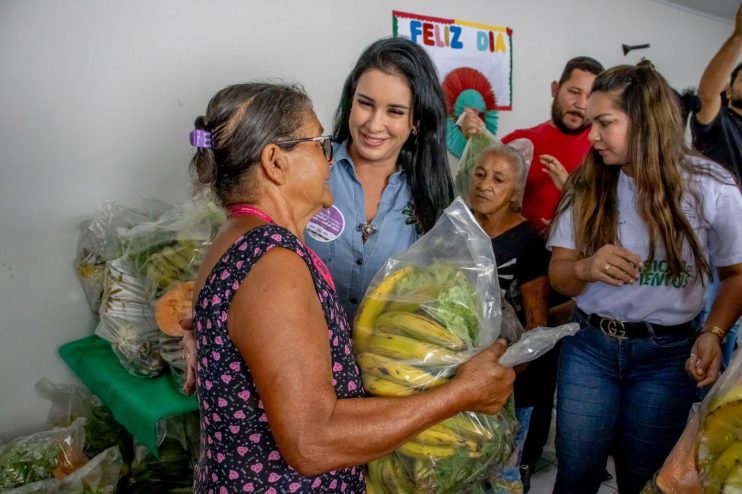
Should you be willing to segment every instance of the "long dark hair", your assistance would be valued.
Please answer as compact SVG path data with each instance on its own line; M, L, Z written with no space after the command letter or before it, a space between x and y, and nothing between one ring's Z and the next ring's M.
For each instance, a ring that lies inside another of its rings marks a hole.
M365 49L345 82L338 107L335 114L333 139L339 142L350 139L349 118L358 81L362 74L370 69L376 69L388 74L399 75L405 78L412 92L413 102L412 113L416 132L411 134L400 151L397 163L407 176L411 192L415 216L423 232L430 230L442 212L454 199L454 189L446 154L446 108L436 70L430 58L420 46L405 38L385 38L375 42Z
M630 122L627 162L632 168L637 191L636 207L648 230L649 262L653 260L658 242L662 243L667 255L668 273L674 279L690 273L683 260L683 248L687 245L695 260L696 273L700 276L712 274L699 241L683 209L683 202L688 194L700 218L701 198L691 179L694 175L707 175L723 183L724 178L718 169L690 161L692 153L684 143L680 109L672 90L665 80L647 60L635 66L624 65L615 67L599 74L592 85L592 94L602 92L611 96L616 106L628 116ZM617 185L620 167L606 165L598 152L592 149L582 165L569 177L564 195L558 207L555 220L572 206L576 248L583 257L592 256L602 245L618 242L618 208Z
M198 148L191 161L191 171L198 183L210 187L223 206L232 202L250 200L243 194L250 194L249 187L245 187L251 169L260 159L261 152L266 145L277 140L292 137L302 125L307 112L312 110L311 101L301 86L269 83L244 83L225 87L210 99L205 116L196 117L195 128L206 130L212 134L212 148ZM242 189L243 197L233 197L238 188ZM289 149L296 144L281 145Z

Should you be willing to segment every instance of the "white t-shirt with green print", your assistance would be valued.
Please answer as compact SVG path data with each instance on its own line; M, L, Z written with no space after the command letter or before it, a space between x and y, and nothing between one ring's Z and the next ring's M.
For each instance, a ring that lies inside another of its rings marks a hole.
M575 298L578 308L589 314L595 314L625 321L645 321L657 324L672 325L684 323L694 318L704 306L704 288L695 268L695 263L687 245L683 249L686 264L691 274L677 279L668 278L665 251L661 241L656 242L654 262L646 263L649 256L648 231L636 208L636 193L634 180L621 171L617 186L619 206L619 237L621 246L644 258L646 264L639 281L635 284L616 287L600 282L589 283L583 292ZM705 159L693 157L693 161L699 166L712 167L725 176L724 184L704 175L695 175L691 178L702 199L700 219L691 195L687 194L684 200L683 209L695 232L706 255L714 265L722 267L742 263L742 195L730 174L717 165ZM553 226L547 247L575 248L572 214L570 210L565 212Z

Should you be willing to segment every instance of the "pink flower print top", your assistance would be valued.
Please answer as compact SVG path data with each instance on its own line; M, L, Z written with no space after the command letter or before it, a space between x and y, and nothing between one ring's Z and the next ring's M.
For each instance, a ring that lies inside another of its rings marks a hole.
M209 494L248 492L265 493L322 492L365 493L363 467L355 467L336 470L312 477L302 476L282 458L270 429L249 368L229 337L226 321L234 294L254 264L272 247L281 247L294 251L305 261L312 276L329 330L328 344L331 352L335 390L339 399L363 396L359 372L351 347L350 325L329 278L320 272L308 248L295 236L283 227L269 224L255 228L237 240L214 267L198 297L194 319L197 354L197 395L200 409L201 449L194 475L195 492Z

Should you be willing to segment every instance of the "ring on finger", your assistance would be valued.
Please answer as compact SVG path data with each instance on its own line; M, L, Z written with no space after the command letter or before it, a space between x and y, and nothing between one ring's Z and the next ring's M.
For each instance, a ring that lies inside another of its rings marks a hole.
M606 264L603 269L604 272L607 273L608 273L611 267L611 264L607 263Z

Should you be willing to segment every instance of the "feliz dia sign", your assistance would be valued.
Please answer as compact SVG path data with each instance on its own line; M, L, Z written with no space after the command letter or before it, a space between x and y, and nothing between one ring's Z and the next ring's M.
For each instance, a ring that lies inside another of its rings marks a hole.
M442 84L446 91L446 81L449 76L461 76L462 72L456 70L461 68L470 69L465 73L469 76L477 72L484 80L470 82L477 85L477 90L487 90L481 85L486 84L492 93L492 99L483 94L484 106L479 108L481 112L489 110L511 110L512 47L512 29L466 21L433 17L398 11L393 11L393 35L408 38L425 49L435 64Z

